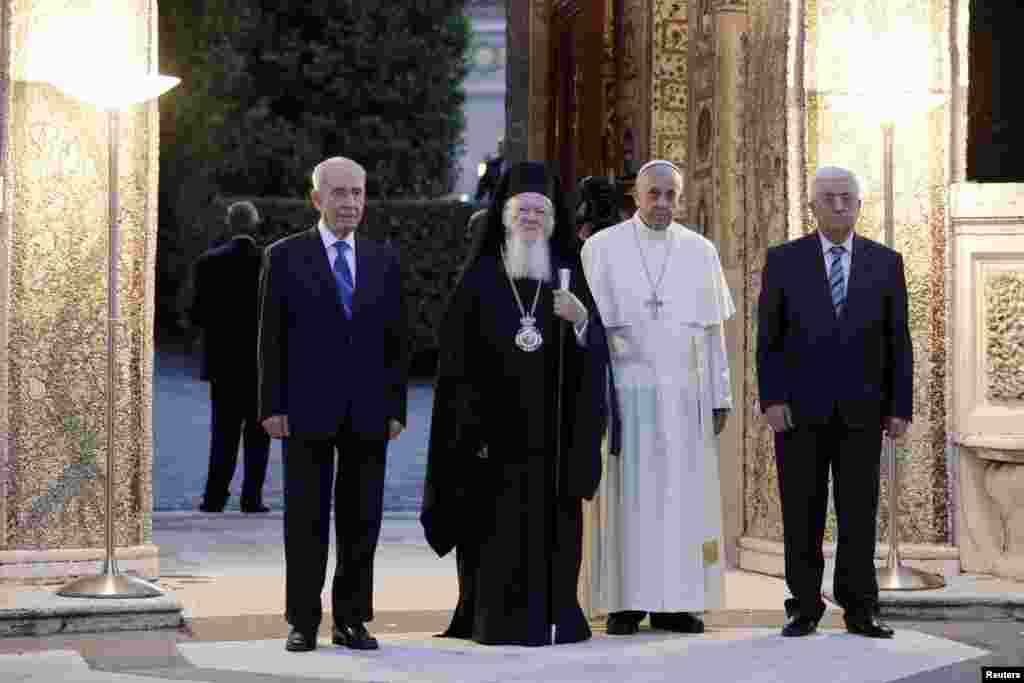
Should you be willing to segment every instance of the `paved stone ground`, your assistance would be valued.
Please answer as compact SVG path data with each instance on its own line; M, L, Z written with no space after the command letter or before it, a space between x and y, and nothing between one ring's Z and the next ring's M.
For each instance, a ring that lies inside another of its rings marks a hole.
M172 632L133 632L90 636L0 640L0 680L25 683L125 681L207 681L211 683L282 683L286 681L405 681L409 683L527 681L535 682L720 681L755 683L892 683L974 683L982 680L981 666L1021 666L1021 623L900 623L892 641L867 640L830 628L804 639L781 639L776 627L712 625L704 636L683 636L648 630L629 638L608 637L598 629L593 640L581 644L543 648L489 647L429 636L437 625L409 616L402 631L377 630L383 648L375 653L359 653L332 646L322 632L317 652L300 654L285 653L280 636L251 632L242 636L237 624L230 627L234 635L201 634L202 628Z
M209 452L210 414L207 383L199 381L198 357L166 343L155 353L154 372L154 510L159 511L195 510L200 504L207 472ZM419 381L409 388L409 421L406 432L389 445L384 500L385 512L417 512L420 505L433 396L431 384ZM282 510L282 479L280 442L272 443L263 500L273 509ZM238 509L238 495L241 491L242 457L241 452L227 509Z

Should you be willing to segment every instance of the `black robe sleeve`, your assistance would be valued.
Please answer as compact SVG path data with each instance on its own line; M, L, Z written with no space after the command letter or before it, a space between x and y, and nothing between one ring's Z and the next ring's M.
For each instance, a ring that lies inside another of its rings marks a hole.
M474 383L480 376L475 371L474 346L467 337L477 323L476 290L473 271L469 270L460 281L442 321L439 336L439 365L435 387L425 480L420 519L429 545L440 556L447 554L458 542L459 530L465 526L465 519L461 513L468 505L468 498L473 482L468 481L466 463L478 453L483 444L481 402L481 391Z
M591 499L596 492L602 475L601 442L608 422L607 377L609 354L605 330L581 268L577 262L569 288L588 310L589 318L585 334L586 346L581 350L570 327L566 359L564 395L563 435L568 436L566 452L562 459L565 474L561 494L568 497Z

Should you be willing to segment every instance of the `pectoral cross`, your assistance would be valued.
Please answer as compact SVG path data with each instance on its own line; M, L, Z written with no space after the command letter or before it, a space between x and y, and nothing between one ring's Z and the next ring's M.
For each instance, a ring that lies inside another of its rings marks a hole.
M664 305L664 301L658 298L656 294L652 294L652 297L644 302L644 305L650 309L652 318L657 320L659 309Z

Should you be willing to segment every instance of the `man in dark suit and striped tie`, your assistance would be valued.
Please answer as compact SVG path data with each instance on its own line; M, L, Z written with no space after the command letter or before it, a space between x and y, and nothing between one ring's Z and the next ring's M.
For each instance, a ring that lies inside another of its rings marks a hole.
M801 636L813 633L825 608L820 593L824 567L822 544L827 512L829 469L832 474L838 531L833 594L842 608L848 632L871 637L892 638L893 630L878 620L878 587L874 563L882 431L897 439L905 434L912 415L913 356L908 323L908 299L901 254L853 232L862 206L857 178L846 169L827 167L819 169L814 179L812 207L818 226L817 232L767 250L758 313L757 367L761 408L775 433L775 448L784 530L786 581L792 596L785 605L789 619L781 635Z
M392 247L354 236L365 206L365 170L352 160L336 156L320 163L313 172L312 200L322 216L317 226L274 243L266 251L262 276L259 348L260 419L272 438L282 439L284 475L284 526L286 565L286 618L292 628L285 647L290 651L314 650L322 613L320 596L326 576L333 483L337 562L332 587L333 643L356 649L375 649L378 645L363 623L372 620L373 560L380 532L387 442L400 434L406 421L406 317L398 255ZM338 477L334 478L335 449L338 453Z

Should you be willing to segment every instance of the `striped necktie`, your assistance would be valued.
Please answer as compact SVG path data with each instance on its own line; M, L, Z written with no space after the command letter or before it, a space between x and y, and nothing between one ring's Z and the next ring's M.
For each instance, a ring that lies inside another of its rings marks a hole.
M829 273L829 281L832 301L835 312L837 318L841 316L846 300L846 291L843 262L842 264L842 257L846 250L843 246L836 245L830 248L829 252L832 258Z
M346 257L346 253L350 247L347 242L340 240L334 244L337 251L337 255L333 267L334 276L337 283L339 296L345 312L346 316L350 318L352 313L352 303L354 288L354 284L351 271Z

